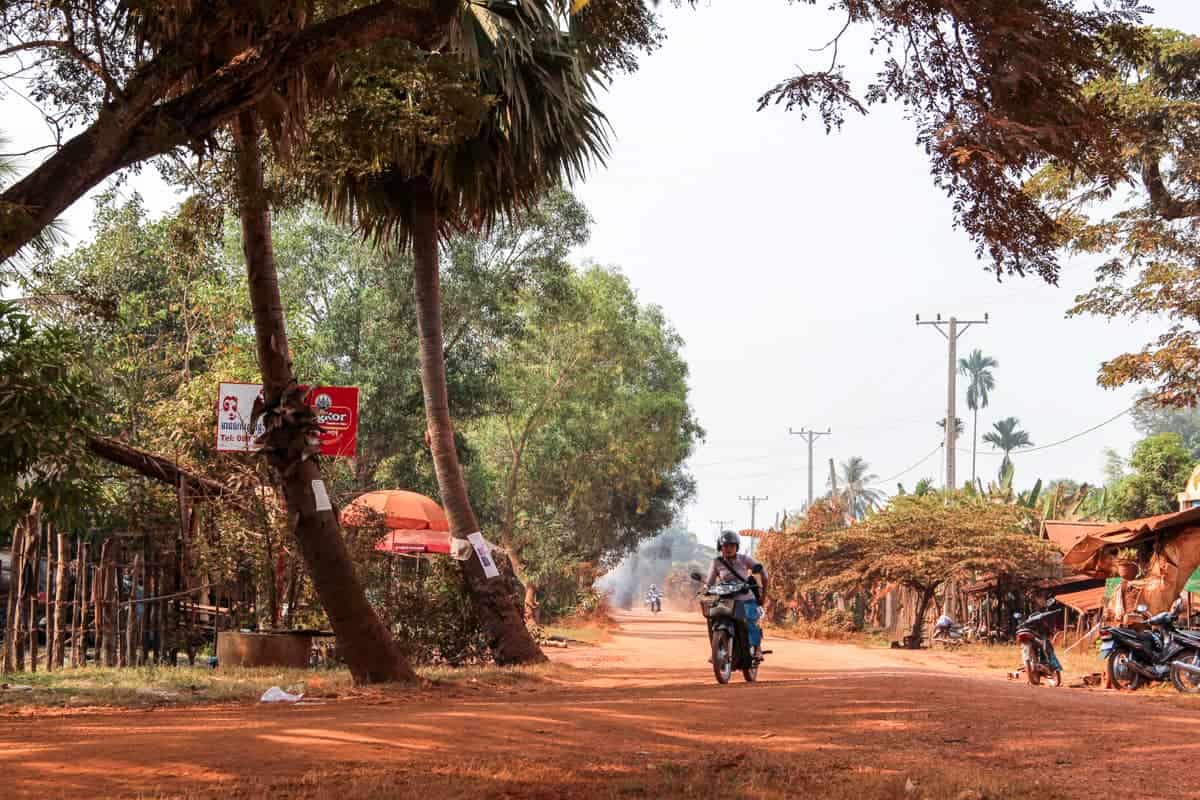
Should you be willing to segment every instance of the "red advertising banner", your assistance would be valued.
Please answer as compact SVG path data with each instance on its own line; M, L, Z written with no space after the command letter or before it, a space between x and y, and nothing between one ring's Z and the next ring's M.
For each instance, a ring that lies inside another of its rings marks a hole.
M356 454L358 418L358 387L329 387L323 386L309 389L305 399L316 415L320 428L321 455L353 458ZM264 433L261 419L257 422L255 431L250 431L249 418L256 398L261 394L261 384L221 383L219 387L217 401L217 449L221 452L256 452L261 448L256 439Z
M321 453L328 456L353 458L356 453L358 418L358 387L317 387L310 390L305 401L313 408L320 426Z

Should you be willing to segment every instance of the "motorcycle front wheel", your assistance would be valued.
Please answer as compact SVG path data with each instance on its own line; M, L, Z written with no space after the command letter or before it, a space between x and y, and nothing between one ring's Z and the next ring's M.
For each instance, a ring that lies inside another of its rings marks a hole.
M1109 657L1106 664L1107 675L1111 686L1118 689L1123 689L1132 691L1138 689L1142 684L1142 676L1127 664L1131 659L1131 655L1127 650L1117 649Z
M733 656L732 639L727 631L723 629L713 630L711 641L712 655L712 663L715 679L721 684L728 683L732 675L732 660Z
M1200 693L1200 676L1185 671L1172 666L1171 671L1171 680L1178 692L1193 694ZM1192 666L1200 667L1200 651L1194 650L1176 660Z

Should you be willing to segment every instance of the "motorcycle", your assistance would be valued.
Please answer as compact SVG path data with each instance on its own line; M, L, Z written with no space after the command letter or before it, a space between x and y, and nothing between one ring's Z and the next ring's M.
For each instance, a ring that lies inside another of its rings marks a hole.
M1059 611L1049 609L1033 614L1020 623L1016 631L1016 639L1021 648L1022 658L1022 665L1018 672L1024 671L1028 680L1031 685L1039 685L1044 677L1050 686L1059 687L1062 683L1062 668L1054 650L1048 625L1051 620L1059 615ZM1053 605L1055 601L1052 597L1048 605Z
M962 624L956 623L948 616L943 615L937 620L931 640L931 644L935 645L940 644L949 649L969 642L970 633L968 628Z
M759 665L763 659L754 657L751 650L746 622L737 615L738 606L735 597L749 591L757 597L758 587L752 580L726 582L707 587L697 593L706 619L712 655L711 660L715 677L719 684L728 684L735 669L740 670L746 682L756 682ZM693 580L700 582L704 577L694 571L691 575ZM753 569L754 575L762 572L762 565L756 565ZM763 655L771 652L763 649Z
M656 614L662 611L662 595L656 592L649 592L646 594L645 603L651 612Z
M1178 691L1188 693L1200 692L1200 634L1178 629L1174 624L1183 601L1177 599L1170 609L1148 618L1143 625L1136 627L1105 627L1101 629L1101 655L1106 661L1106 669L1111 686L1121 689L1135 690L1147 682L1164 682L1170 679ZM1148 608L1142 604L1136 609L1139 614L1147 614Z

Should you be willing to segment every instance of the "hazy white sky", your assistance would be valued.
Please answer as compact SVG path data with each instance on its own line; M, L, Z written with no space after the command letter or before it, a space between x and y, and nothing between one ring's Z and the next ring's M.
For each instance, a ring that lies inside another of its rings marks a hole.
M1037 444L1049 444L1107 419L1130 405L1133 391L1105 391L1094 384L1101 360L1142 344L1155 326L1063 318L1072 298L1093 281L1089 263L1067 263L1059 288L1029 278L998 281L975 259L971 242L953 227L949 203L930 181L925 155L915 146L912 126L891 106L848 121L844 131L827 137L820 122L776 109L756 113L756 97L799 65L822 66L827 56L811 52L839 28L839 19L817 8L772 0L715 0L696 10L664 10L669 40L635 75L619 79L602 103L617 133L611 159L580 188L597 224L584 256L623 268L646 301L661 304L686 341L694 406L709 436L692 461L699 491L688 517L697 533L713 533L712 519L734 519L737 527L749 527L749 507L738 496L768 496L759 509L759 525L807 498L807 446L787 428L833 428L815 447L817 493L825 486L829 458L864 457L881 479L897 474L936 448L941 434L935 422L945 414L946 344L934 329L914 325L914 314L973 317L989 312L992 324L970 329L959 342L960 355L976 347L999 360L991 406L980 413L980 432L1002 417L1017 416ZM1015 458L1018 484L1058 477L1101 480L1105 445L1126 451L1136 435L1127 417L1072 443ZM1158 0L1152 23L1200 32L1200 4L1192 0ZM843 48L844 60L863 79L874 70L860 34L857 47ZM902 477L909 487L922 475L942 480L941 452ZM979 458L980 474L993 476L1000 459L985 448ZM960 413L969 429L958 445L970 451L970 424L960 379ZM959 454L958 480L970 475L970 452Z
M843 131L827 137L819 122L777 109L755 112L758 94L802 65L820 67L828 56L811 52L840 28L840 20L819 8L776 0L713 0L694 10L661 5L669 40L634 75L621 77L601 100L615 131L611 158L577 189L595 217L594 236L578 257L623 268L645 301L661 304L683 337L692 374L692 402L708 436L691 462L699 490L687 518L704 540L715 531L709 520L732 519L736 527L749 527L749 507L738 496L767 496L758 509L760 528L784 508L797 508L807 496L807 446L787 428L833 428L815 447L816 492L824 489L829 458L864 457L881 478L893 477L936 449L941 435L935 422L945 414L946 346L934 329L914 326L914 314L975 318L989 312L992 324L970 329L959 342L960 356L977 347L1000 361L991 406L979 414L981 433L1001 417L1016 416L1038 445L1054 443L1106 419L1130 406L1134 391L1104 391L1094 384L1100 361L1141 345L1159 326L1063 318L1073 297L1092 283L1091 263L1068 262L1058 288L1032 278L998 281L976 260L968 237L953 229L949 202L931 184L926 161L899 109L888 107L849 121ZM1095 481L1102 477L1104 446L1125 452L1137 436L1126 417L1072 443L1015 457L1018 484L1061 477ZM1152 23L1200 32L1200 4L1192 0L1157 0ZM10 96L4 100L7 133L21 143L43 141L33 116ZM859 36L843 48L843 59L862 84L875 66ZM174 198L151 174L133 179L151 206L166 209ZM959 441L959 480L970 475L970 423L960 379L960 411L969 432ZM943 478L940 450L900 478L910 487L919 477ZM73 235L85 234L92 203L85 199L65 215ZM980 475L993 477L1000 459L986 447L979 452ZM879 487L894 492L895 479Z

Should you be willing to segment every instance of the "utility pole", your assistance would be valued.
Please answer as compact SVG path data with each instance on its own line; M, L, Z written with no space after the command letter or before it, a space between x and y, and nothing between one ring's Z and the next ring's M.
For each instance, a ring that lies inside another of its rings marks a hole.
M710 523L715 525L717 529L718 535L728 527L733 524L734 520L730 519L719 519L715 520L710 520Z
M952 315L947 322L943 322L939 313L933 321L921 321L920 314L916 315L916 324L934 326L948 341L947 411L945 427L946 472L945 485L948 490L956 488L955 467L956 452L955 443L957 434L956 419L957 339L973 324L989 324L988 314L985 313L982 320L959 320Z
M750 503L751 515L750 527L751 531L756 530L756 508L759 502L769 500L767 496L759 497L753 495L748 497L740 496L739 500ZM754 549L754 538L752 535L751 541L748 545L748 553L753 555Z
M765 496L761 497L753 496L740 496L739 500L750 503L751 517L750 528L755 530L756 508L758 503L770 499Z
M789 428L789 435L797 435L806 439L808 446L808 493L807 506L811 507L814 499L813 478L813 444L815 439L824 436L831 435L831 428L827 428L825 432L816 431L809 429L802 428L798 431Z

